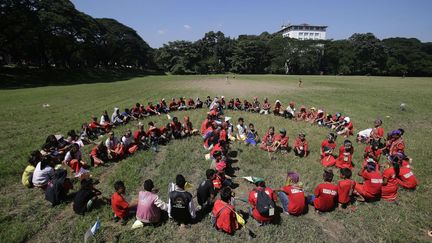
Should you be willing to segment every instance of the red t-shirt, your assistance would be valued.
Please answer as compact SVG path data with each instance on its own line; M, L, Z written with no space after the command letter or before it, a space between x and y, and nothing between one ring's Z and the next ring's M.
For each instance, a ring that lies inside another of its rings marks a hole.
M144 131L142 131L138 130L134 132L133 137L136 143L138 143L141 139L143 136L147 136L146 132Z
M375 171L369 172L365 169L362 174L362 176L364 179L364 190L372 197L376 197L380 196L381 192L382 184L382 177L379 171Z
M305 151L308 151L308 141L307 143L306 138L303 142L300 138L296 138L294 146L295 148L299 148L303 147L304 152Z
M353 169L352 156L354 150L353 148L348 152L345 151L345 147L343 144L339 149L339 155L336 161L336 167L341 168L346 168Z
M402 184L403 184L404 187L412 189L416 187L418 182L414 174L409 167L401 167L400 170L398 179L403 183L399 183Z
M95 129L100 127L101 125L98 123L94 121L92 121L89 125L88 127L92 129Z
M336 205L337 199L337 193L338 189L337 185L330 183L325 182L318 185L315 190L314 193L316 197L314 201L314 205L317 210L324 212L332 210Z
M127 201L120 195L116 192L112 195L111 202L112 210L116 216L122 219L126 218L128 214L128 209L129 205Z
M405 153L404 152L405 146L404 142L402 138L400 138L398 139L393 141L390 146L390 155L394 155L399 152Z
M217 217L215 226L217 227L215 228L222 230L227 233L230 234L236 229L238 228L238 224L237 222L235 213L233 212L234 208L235 207L225 202L220 199L217 199L215 203L212 212L215 217Z
M373 159L378 162L379 162L382 152L382 151L383 150L379 149L375 151L373 151L371 146L370 145L366 146L366 147L364 151L365 155L365 159L368 159L370 156L368 154L372 153L374 157Z
M270 222L273 218L275 216L269 216L269 217L261 215L260 214L256 208L257 197L257 193L255 190L263 190L263 188L261 187L256 188L258 189L253 190L250 192L248 200L253 207L253 209L252 214L255 219L260 222ZM278 200L277 199L276 195L273 191L273 190L269 188L265 188L265 193L274 201Z
M98 152L98 146L96 146L92 148L90 155L92 157L96 157Z
M382 176L387 179L387 184L382 186L381 192L381 196L383 199L392 200L396 199L397 196L398 184L395 172L393 167L391 167L384 170Z
M381 126L374 128L372 131L370 136L373 138L378 139L383 138L384 134L384 129Z
M276 136L275 134L275 139L273 140L278 141L279 141L281 145L281 147L286 147L284 148L288 147L289 138L288 136L282 137L282 135L281 134L277 134Z
M285 186L281 189L288 195L289 204L288 202L288 210L289 214L294 215L299 215L303 213L306 205L304 192L302 188L296 186L288 185L290 186Z
M321 153L324 154L324 149L325 147L329 147L332 148L333 151L336 147L336 143L334 142L332 143L328 143L330 142L326 139L322 142L321 147Z
M350 202L351 198L350 198L354 189L356 182L350 179L343 179L345 180L340 180L338 183L338 199L339 203L344 204Z

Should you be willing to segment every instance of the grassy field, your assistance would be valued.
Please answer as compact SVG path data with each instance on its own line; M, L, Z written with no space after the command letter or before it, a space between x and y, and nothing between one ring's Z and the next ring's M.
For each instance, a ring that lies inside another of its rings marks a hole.
M432 156L432 114L431 110L432 78L419 78L302 76L303 88L297 88L298 76L253 75L226 80L224 76L149 76L106 83L53 86L10 90L0 90L0 205L0 242L79 242L98 216L103 226L96 236L97 241L137 242L141 241L222 242L231 241L240 242L248 239L245 231L239 231L232 237L212 230L208 216L188 230L179 229L174 223L168 221L158 228L147 227L131 231L132 219L125 227L110 221L112 214L109 205L82 216L74 215L69 203L52 208L40 190L25 188L19 183L29 152L40 147L48 134L64 134L71 129L77 129L93 115L100 117L102 111L107 109L110 114L113 107L130 107L137 102L145 103L163 98L216 95L232 96L250 99L254 96L267 97L273 102L277 98L285 105L290 101L295 101L297 105L316 106L332 113L341 112L350 116L357 131L370 127L378 116L382 118L386 132L400 127L405 129L406 153L414 159L414 172L421 184L415 192L399 190L398 204L382 202L370 204L358 204L356 212L348 213L337 211L319 215L310 210L308 214L298 217L282 216L277 224L259 228L251 221L247 223L257 234L256 242L285 241L322 242L432 242L426 232L432 229L432 171L430 163ZM210 162L204 160L204 152L199 136L188 139L172 141L157 154L148 151L142 152L116 164L91 170L95 177L100 179L99 189L109 198L113 192L113 181L120 179L125 182L128 196L135 198L145 179L153 178L163 200L167 200L167 184L172 181L177 173L185 174L187 180L196 186L204 177ZM245 118L246 123L253 122L262 136L267 127L273 125L278 129L283 127L287 129L291 145L299 130L305 131L312 150L309 158L297 159L291 154L277 155L275 160L270 160L264 151L238 144L232 145L233 149L239 151L238 177L252 175L265 178L269 187L278 188L283 185L287 169L299 172L307 192L312 192L316 185L321 182L322 167L319 161L319 145L328 133L326 129L282 119L278 117L239 112L226 112L236 120L240 116ZM194 125L198 128L206 113L205 109L196 111L176 112L177 116L189 115ZM236 191L237 196L246 198L252 186L246 182L236 179L241 185ZM355 175L358 170L364 145L355 145ZM159 127L168 122L165 116L146 118L156 122ZM118 135L128 128L135 129L136 121L115 130ZM247 204L237 203L237 208L247 210ZM406 110L402 113L399 108L400 103L406 103ZM41 106L46 103L50 104L49 109ZM89 152L90 147L85 147L85 153ZM343 139L338 138L338 147Z

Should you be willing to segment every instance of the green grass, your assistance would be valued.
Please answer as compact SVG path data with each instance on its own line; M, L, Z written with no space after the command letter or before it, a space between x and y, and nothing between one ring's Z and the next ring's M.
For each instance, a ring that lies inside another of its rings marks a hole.
M112 215L110 207L106 206L92 212L83 217L73 214L70 203L51 208L39 190L23 188L20 181L28 154L35 149L39 149L48 134L66 133L70 129L78 129L81 123L88 121L92 115L98 115L105 109L111 112L114 106L124 108L138 102L156 101L160 98L221 95L221 91L204 90L183 81L213 79L222 84L226 78L222 76L147 76L114 82L44 87L12 90L0 90L0 125L2 129L0 135L0 204L0 238L2 242L32 241L39 242L53 241L72 242L82 241L83 234L98 216L102 222L102 227L96 236L96 241L120 241L124 242L151 241L211 241L246 241L248 235L242 230L231 237L211 229L209 217L193 226L191 230L183 231L169 221L158 228L148 227L131 231L132 220L124 227L109 221ZM258 228L251 221L247 224L256 231L260 242L279 241L325 242L373 241L424 242L432 240L426 233L432 229L432 170L430 164L432 149L429 141L432 136L432 113L430 109L432 90L432 78L355 77L331 76L302 76L303 85L301 89L296 88L298 76L250 75L237 77L235 82L231 80L233 89L238 86L259 82L277 87L289 87L283 91L264 89L245 92L240 90L226 92L249 100L252 96L267 97L271 100L280 99L285 106L291 100L299 104L324 108L331 113L339 111L350 115L357 131L371 126L376 117L383 118L385 131L401 127L406 130L405 137L407 154L414 159L414 171L421 184L415 192L399 191L399 205L384 202L358 205L356 212L348 214L340 211L318 215L311 210L306 215L299 217L282 217L279 224ZM196 185L204 178L204 172L210 163L205 160L200 137L172 142L156 155L148 151L139 153L110 167L92 169L94 176L101 179L99 187L108 198L113 192L112 184L117 179L125 180L128 195L134 199L146 178L153 178L163 200L167 199L167 183L172 181L177 173L183 173L189 181ZM328 131L305 123L298 123L272 116L260 116L255 114L239 112L227 112L235 120L242 115L247 123L253 122L262 136L269 125L287 129L291 145L299 130L306 131L312 152L308 158L298 159L291 154L286 156L278 155L276 160L269 161L266 153L255 148L234 144L232 148L239 151L238 176L254 175L265 178L269 186L276 188L282 186L285 173L288 169L298 171L307 191L311 192L321 180L322 168L318 160L320 143ZM189 114L195 127L199 126L205 115L205 110L175 113L180 117ZM235 194L246 198L251 185L239 180L240 185ZM364 145L355 145L355 162L360 163ZM167 123L167 119L162 116L146 119L156 121L159 126ZM117 136L129 127L135 129L133 124L116 129ZM398 105L403 102L407 104L407 110L400 113ZM248 209L244 203L238 203L236 207L243 210ZM50 104L49 109L41 106L46 103ZM90 147L85 147L85 153L89 152ZM339 137L338 146L343 141Z

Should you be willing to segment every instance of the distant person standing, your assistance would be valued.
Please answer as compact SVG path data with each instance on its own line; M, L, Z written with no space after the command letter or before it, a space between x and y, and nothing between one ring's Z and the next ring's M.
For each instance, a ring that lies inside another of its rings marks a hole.
M299 78L298 85L298 87L301 87L302 85L302 80L303 79Z

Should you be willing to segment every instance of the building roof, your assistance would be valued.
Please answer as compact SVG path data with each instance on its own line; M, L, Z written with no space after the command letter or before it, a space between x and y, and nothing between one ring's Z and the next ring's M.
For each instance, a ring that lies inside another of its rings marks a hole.
M281 26L281 30L277 31L280 32L281 32L292 27L316 27L321 28L325 30L328 26L322 25L312 25L304 23L302 24L297 24L299 25L293 24L283 25Z

